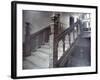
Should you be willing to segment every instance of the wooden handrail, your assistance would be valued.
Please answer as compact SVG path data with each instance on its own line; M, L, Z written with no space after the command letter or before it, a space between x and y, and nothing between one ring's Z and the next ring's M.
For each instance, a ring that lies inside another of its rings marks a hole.
M46 30L50 30L50 25L48 26L47 27L40 30L32 34L31 33L31 37L34 37L40 34L40 33L45 31ZM49 34L50 34L50 33L49 32Z
M49 40L50 31L50 27L49 26L31 35L31 51L35 51L37 48L42 47L40 46L48 42Z
M61 40L62 38L66 36L66 34L70 34L74 29L73 27L70 27L68 28L55 37L54 39L57 41Z
M73 38L75 40L74 33L75 33L75 30L74 27L76 27L77 35L78 36L78 32L79 30L78 30L79 28L77 27L77 24L75 23L65 30L62 32L61 33L54 37L54 51L53 50L54 58L55 58L54 60L55 62L54 62L54 67L56 67L58 64L57 64L57 60L55 60L55 59L57 59L57 58L55 58L55 57L58 57L58 45L60 40L61 41L62 40L63 41L63 47L62 48L63 48L63 55L66 51L65 51L65 36L68 35L69 38L69 45L71 46L73 44L71 43L71 38L70 35L71 35L71 33L73 33Z
M23 51L25 51L23 53L24 55L27 56L27 55L29 56L29 55L31 55L31 52L33 52L37 50L37 48L41 47L41 45L42 45L49 41L49 35L50 35L50 26L47 26L46 28L44 28L39 31L35 33L31 34L29 33L30 31L27 31L28 33L27 37L25 36L26 39L25 42L23 43L23 49L25 49ZM27 51L27 49L30 49ZM27 27L29 27L29 25ZM28 38L28 39L27 39Z

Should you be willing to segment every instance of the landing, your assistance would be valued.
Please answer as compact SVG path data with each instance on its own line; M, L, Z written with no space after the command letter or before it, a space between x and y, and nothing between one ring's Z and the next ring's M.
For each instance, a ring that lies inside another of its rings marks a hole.
M75 67L86 66L90 66L91 64L91 40L89 34L90 36L90 33L86 33L86 32L82 34L81 37L80 36L76 43L74 48L72 49L71 53L70 60L67 61L69 62L64 65L67 67Z

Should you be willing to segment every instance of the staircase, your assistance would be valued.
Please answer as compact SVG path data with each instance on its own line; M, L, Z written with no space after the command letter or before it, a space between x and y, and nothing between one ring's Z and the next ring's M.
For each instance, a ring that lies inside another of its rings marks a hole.
M23 69L38 69L49 68L52 64L53 63L52 60L53 59L51 55L52 55L52 50L50 46L52 42L50 44L50 39L49 42L44 44L45 45L40 45L42 46L35 51L36 52L31 52L31 55L27 57L24 57L23 62ZM60 59L63 54L63 47L61 42L58 49L58 61ZM66 51L69 47L69 44L68 37L66 37L65 44L65 49ZM71 38L73 37L72 35Z
M36 69L49 68L49 62L50 48L49 43L46 43L43 45L34 52L31 52L31 56L25 57L23 61L23 69Z

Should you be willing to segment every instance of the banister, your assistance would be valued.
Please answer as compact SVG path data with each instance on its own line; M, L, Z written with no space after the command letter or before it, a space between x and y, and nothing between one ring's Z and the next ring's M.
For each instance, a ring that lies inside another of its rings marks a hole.
M71 32L75 29L72 27L70 27L68 28L55 37L54 39L57 41L61 40L66 34L70 34L70 32Z
M50 26L46 26L48 27L44 28L37 32L32 34L30 34L30 30L29 29L25 29L28 30L26 35L25 38L25 42L23 42L23 50L24 48L23 52L24 50L23 54L28 54L26 55L25 56L29 55L28 56L32 54L30 53L36 51L36 49L42 47L40 46L49 41L50 30ZM30 27L29 24L25 26L29 27L28 28ZM30 50L27 50L28 49Z
M44 30L49 30L50 32L50 25L48 26L47 27L40 30L32 34L31 33L31 37L35 37L36 36L42 32L46 31ZM49 34L50 34L50 33L49 32Z
M59 41L63 40L61 41L63 41L63 48L62 46L63 50L63 54L65 54L66 50L65 52L65 37L67 34L69 38L68 39L69 44L68 42L70 48L73 42L73 40L71 44L71 32L72 34L73 39L72 37L72 39L75 40L75 36L74 35L75 31L74 27L76 27L77 36L78 36L78 32L79 30L76 23L74 23L74 24L70 26L70 27L63 31L61 33L54 37L54 46L55 44L54 49L53 55L54 53L54 58L57 59L56 57L58 57L58 46L55 45L58 45ZM58 64L57 65L58 61L57 63L58 60L53 60L56 62L54 62L57 66Z

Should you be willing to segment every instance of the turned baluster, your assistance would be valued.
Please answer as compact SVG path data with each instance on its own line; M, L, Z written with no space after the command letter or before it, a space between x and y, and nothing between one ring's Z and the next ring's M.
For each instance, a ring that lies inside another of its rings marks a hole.
M69 42L69 46L71 46L71 41L70 32L68 35Z
M63 55L65 52L65 37L62 39L63 43Z

